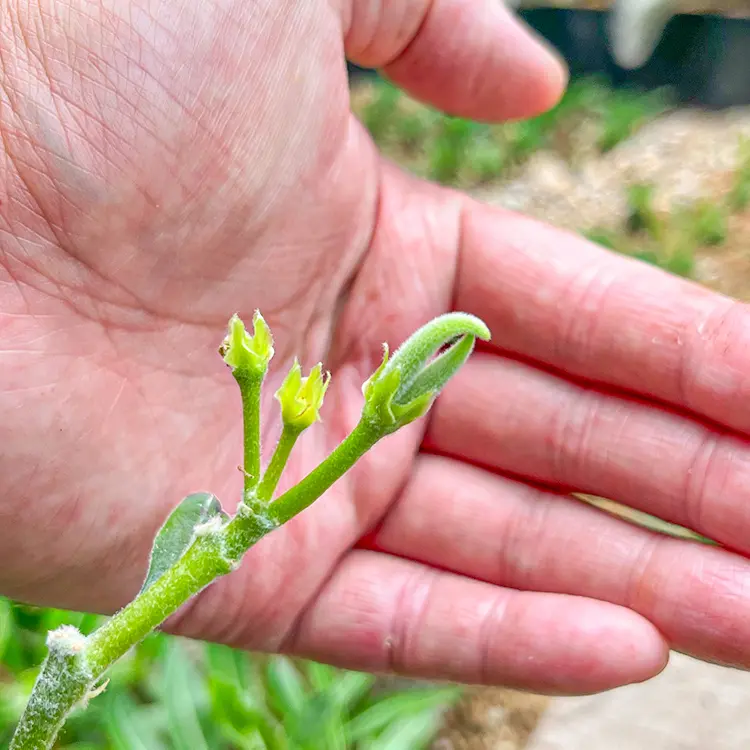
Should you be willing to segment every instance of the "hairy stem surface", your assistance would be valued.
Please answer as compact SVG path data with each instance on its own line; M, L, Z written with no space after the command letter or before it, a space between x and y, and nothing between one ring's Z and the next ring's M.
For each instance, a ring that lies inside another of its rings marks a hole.
M262 376L252 372L236 372L235 377L240 387L242 406L244 433L244 457L243 468L245 476L244 485L245 497L254 492L260 480L261 470L261 435L260 412Z
M269 517L281 525L305 509L328 489L360 459L384 434L375 427L362 420L328 457L296 485L282 495L268 507Z
M290 456L292 450L302 430L284 424L283 430L261 482L257 490L257 499L261 504L266 503L271 499Z

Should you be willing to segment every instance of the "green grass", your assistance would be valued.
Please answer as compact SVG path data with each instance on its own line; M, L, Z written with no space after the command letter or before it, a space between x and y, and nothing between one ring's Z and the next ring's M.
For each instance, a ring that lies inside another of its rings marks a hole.
M399 116L398 106L402 95L400 90L387 81L383 80L378 83L377 95L362 109L360 114L361 120L376 142L381 141L388 135L394 121Z
M387 80L379 79L366 85L364 96L353 95L353 109L384 153L415 173L445 184L468 187L506 178L540 149L552 148L574 161L577 149L576 134L583 121L589 124L594 145L601 152L612 149L666 109L669 101L662 91L645 94L637 91L614 90L596 76L573 81L558 105L550 111L528 120L497 125L484 124L445 115L410 98Z
M659 239L661 225L662 223L654 208L654 185L647 183L635 183L628 186L627 192L628 216L626 224L627 230L631 233L645 232L655 239Z
M628 216L622 229L596 227L582 233L585 237L606 248L636 257L681 276L690 277L694 275L696 253L701 249L723 245L729 238L731 217L750 208L750 139L742 137L739 143L739 158L737 167L731 177L731 184L727 194L713 199L699 199L690 205L676 207L668 211L657 211L654 202L654 186L646 183L636 183L629 186L627 192Z
M699 245L693 226L681 219L687 214L658 214L653 207L653 191L650 185L636 184L630 186L628 193L629 213L623 229L597 227L581 233L588 239L610 250L633 257L681 276L689 278L694 275L695 255Z
M666 100L662 92L658 91L647 93L640 92L636 90L625 89L613 92L611 96L601 98L599 106L599 114L601 122L598 146L603 153L611 150L632 136L646 123L665 110L666 106Z
M364 99L353 98L355 110L385 154L414 173L448 185L466 188L509 179L534 153L542 149L552 150L574 166L579 158L607 152L633 136L641 127L670 108L669 96L662 90L651 92L611 88L605 81L593 76L572 81L557 107L531 120L491 125L444 115L411 99L386 80L377 80ZM657 211L654 205L654 186L640 182L627 188L628 217L623 228L592 228L584 233L589 239L617 252L628 254L682 276L693 277L697 250L723 244L728 238L730 215L750 208L750 137L740 141L740 159L728 194L720 200L703 200L667 211Z
M460 696L457 687L422 687L387 693L378 686L375 676L277 656L250 655L221 646L205 645L163 635L152 635L112 669L106 692L92 700L88 709L74 714L62 732L57 750L401 750L427 747L441 726L443 713ZM16 605L0 597L0 747L6 746L33 684L37 666L45 656L44 636L49 629L68 622L89 633L99 622L98 617Z
M729 196L729 206L732 211L743 211L750 207L750 138L744 137L740 139L739 148L739 164L734 176L733 182Z
M692 232L698 244L709 246L721 245L726 241L728 233L728 212L725 206L718 202L703 200L697 202L687 213L685 220L688 226L688 231Z
M472 146L472 139L475 129L474 123L464 119L446 117L439 123L435 134L429 143L429 149L428 153L430 177L439 183L450 184L455 183L464 164Z
M628 216L622 229L596 227L582 233L589 239L606 248L635 257L681 276L690 277L694 275L696 253L700 248L720 245L727 241L729 216L735 206L731 192L725 200L699 200L688 206L677 208L667 212L657 212L654 203L654 186L647 183L634 183L627 187Z

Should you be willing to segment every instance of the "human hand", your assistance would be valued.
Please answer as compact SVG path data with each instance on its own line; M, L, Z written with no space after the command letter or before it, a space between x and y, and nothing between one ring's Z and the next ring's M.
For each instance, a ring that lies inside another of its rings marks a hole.
M352 667L520 686L548 692L587 692L646 678L663 668L668 647L746 667L750 565L738 554L658 537L603 515L562 494L571 489L606 495L694 528L744 553L750 523L741 488L750 469L743 381L747 311L736 303L531 221L412 179L382 160L349 111L344 55L363 65L377 65L418 96L455 113L490 119L531 115L552 105L563 85L563 73L494 0L366 3L129 2L0 4L0 131L3 137L0 255L0 446L0 591L38 603L109 612L131 599L140 584L154 532L181 496L201 488L216 492L228 506L239 493L241 440L236 389L214 351L230 314L261 307L278 337L270 393L296 353L309 365L321 358L334 374L321 424L303 437L289 479L305 474L354 426L361 403L360 383L377 365L382 340L396 345L418 325L452 307L479 314L493 328L493 347L476 356L435 405L431 420L390 437L313 507L255 547L240 570L209 588L170 622L173 631L255 649L280 649ZM277 418L270 402L266 410L270 444Z

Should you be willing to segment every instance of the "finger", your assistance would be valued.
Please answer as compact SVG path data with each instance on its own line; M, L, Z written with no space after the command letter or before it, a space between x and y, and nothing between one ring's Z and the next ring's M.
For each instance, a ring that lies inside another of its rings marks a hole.
M709 661L750 668L750 562L725 550L657 535L610 516L577 500L539 490L460 462L436 456L422 456L404 492L380 528L369 538L372 547L491 583L512 588L590 597L631 608L652 622L673 648Z
M477 354L447 388L433 409L427 441L437 451L550 485L607 497L694 530L737 550L750 551L750 506L744 500L750 481L750 442L724 433L661 407L580 386L534 367L487 353Z
M560 595L512 591L435 570L417 563L363 550L350 553L301 620L288 646L295 654L356 669L483 684L499 684L552 693L590 693L649 678L663 669L667 655L663 639L650 623L626 609L599 602Z
M564 88L566 77L559 59L525 27L497 0L386 0L375 4L360 0L347 0L342 7L346 55L355 63L369 67L381 68L393 80L416 97L445 111L473 119L500 120L530 116L548 109L558 100Z
M461 261L455 304L484 318L492 330L494 346L547 364L571 374L660 399L742 431L750 431L750 312L744 305L632 259L615 255L572 235L516 215L470 202L464 212Z

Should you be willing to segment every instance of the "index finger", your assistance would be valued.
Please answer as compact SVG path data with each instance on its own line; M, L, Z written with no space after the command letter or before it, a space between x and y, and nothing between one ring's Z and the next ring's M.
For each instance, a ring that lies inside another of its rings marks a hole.
M581 238L506 211L472 202L464 211L461 254L455 305L482 317L492 329L494 347L536 361L576 377L659 400L745 433L750 429L750 313L747 306L641 262L609 252Z

